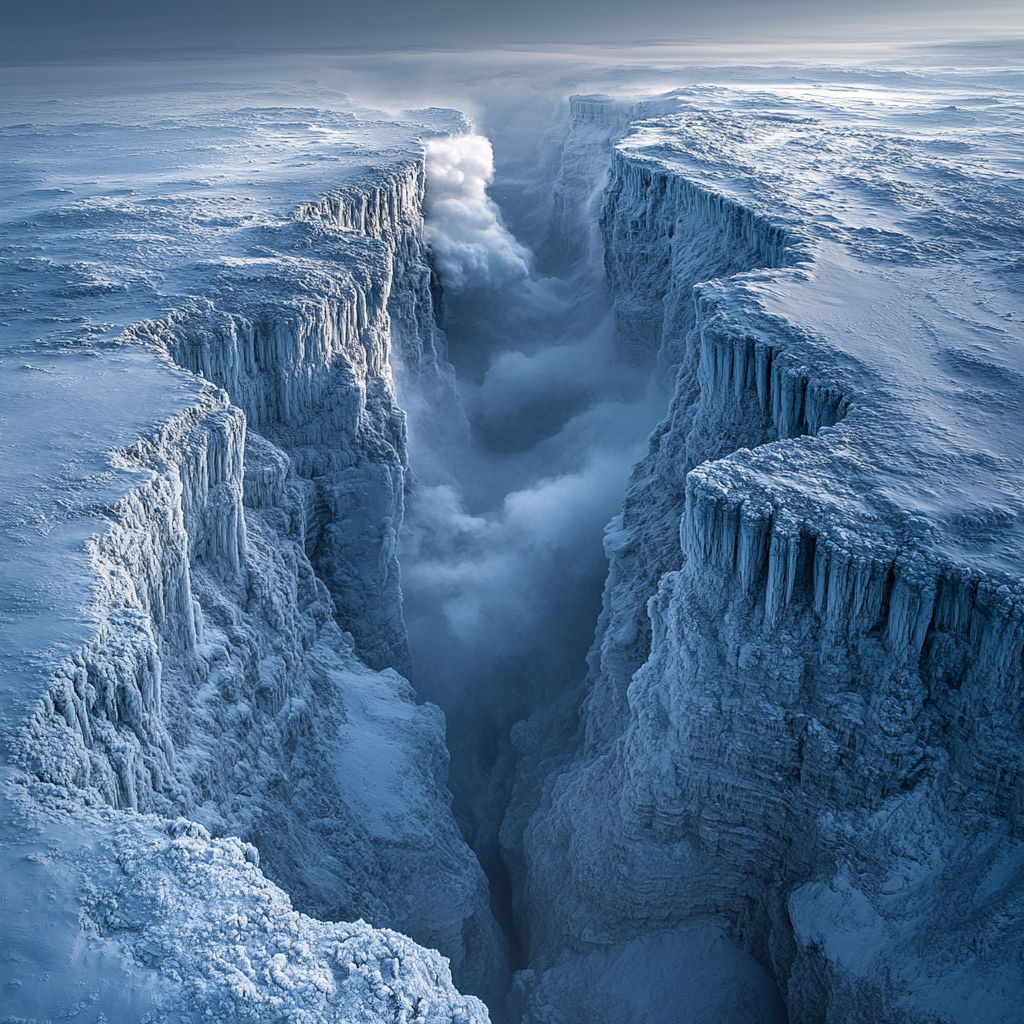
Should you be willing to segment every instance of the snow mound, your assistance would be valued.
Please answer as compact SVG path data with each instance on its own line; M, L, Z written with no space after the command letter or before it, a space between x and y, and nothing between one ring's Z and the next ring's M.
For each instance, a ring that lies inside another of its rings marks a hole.
M214 839L196 822L86 808L61 808L43 816L38 804L26 812L21 833L8 843L7 910L8 973L4 1002L6 1020L72 1018L117 1022L221 1020L378 1023L419 1021L440 1024L483 1024L489 1019L483 1004L454 990L446 959L393 931L372 928L361 920L345 924L317 921L293 910L288 897L259 872L256 848L235 838ZM60 927L60 916L74 922L75 928Z

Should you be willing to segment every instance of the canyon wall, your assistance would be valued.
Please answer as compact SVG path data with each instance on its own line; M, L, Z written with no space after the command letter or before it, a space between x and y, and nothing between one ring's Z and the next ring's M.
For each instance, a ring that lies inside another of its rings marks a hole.
M1024 597L1020 576L998 553L1014 549L1019 512L984 557L941 519L928 523L886 474L918 481L946 456L897 411L875 367L772 307L773 296L807 289L835 255L781 203L749 202L671 155L704 140L669 118L648 123L648 148L629 138L616 148L601 221L606 265L626 356L675 371L675 396L605 538L610 567L583 709L536 716L513 734L521 753L516 793L502 832L531 967L518 975L513 998L523 1021L653 1020L652 989L671 1001L679 1020L1010 1021L1021 996L1021 712ZM953 449L945 473L970 465L971 454Z
M123 482L122 497L102 511L106 526L90 540L89 640L59 663L38 698L7 728L9 817L24 824L11 849L37 845L40 876L68 871L69 907L79 902L90 958L79 984L97 992L109 1020L133 1019L156 1006L178 1014L206 1007L236 1019L336 1019L485 1020L483 1004L455 992L444 960L401 935L364 926L323 924L304 915L398 929L448 958L460 987L489 995L504 984L504 941L490 914L486 879L451 816L443 714L419 703L405 678L408 656L395 551L407 469L404 414L397 404L391 364L438 405L455 403L452 377L431 312L430 271L422 238L423 156L381 164L283 221L255 227L249 255L204 266L204 292L164 318L136 323L109 350L142 355L185 397L181 408L108 457L108 476ZM63 984L48 994L29 989L8 1006L43 1015L65 1009ZM33 887L12 877L12 929L37 954L22 918ZM61 854L53 847L54 822L65 822ZM129 877L124 884L105 878L117 863ZM101 950L126 958L120 975Z

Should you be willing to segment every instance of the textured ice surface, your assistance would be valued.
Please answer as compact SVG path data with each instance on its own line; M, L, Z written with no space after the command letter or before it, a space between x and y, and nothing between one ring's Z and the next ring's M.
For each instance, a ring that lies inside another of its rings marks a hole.
M46 1019L75 1010L112 1020L218 1013L221 1019L483 1020L483 1006L456 993L441 955L366 925L325 925L292 911L279 881L302 911L398 928L449 957L462 985L479 991L502 970L483 874L448 810L443 716L390 667L407 663L394 549L403 503L406 434L390 366L440 401L452 400L451 377L432 318L422 227L423 137L466 128L452 110L401 122L362 120L349 110L240 105L228 92L199 86L186 92L41 100L24 94L4 109L4 672L3 676L5 955L3 1007L16 1017Z
M184 1024L201 1020L366 1024L419 1020L449 1024L485 1024L489 1017L479 1000L461 995L452 987L448 965L437 951L425 949L399 933L363 923L326 923L296 912L285 894L258 871L255 848L234 838L214 839L197 823L97 809L45 806L19 818L19 833L5 836L5 1020L169 1021Z
M821 89L762 97L754 92L716 110L713 95L680 102L705 107L642 123L619 148L623 159L666 170L729 204L728 215L750 217L748 233L775 229L788 237L770 241L761 262L795 265L799 270L748 275L732 287L715 314L725 323L756 326L774 317L808 335L807 352L793 353L809 364L819 353L830 363L814 375L831 377L856 416L883 415L885 428L857 432L878 435L866 477L857 480L865 501L883 506L859 514L890 521L896 509L920 517L924 546L952 561L1019 577L1024 536L1019 500L1021 479L1019 434L1022 394L1019 230L1023 195L1018 183L1020 158L1008 136L1020 110L1009 98L960 93L924 97L882 90L833 99ZM807 411L787 432L816 430Z
M887 75L850 82L837 72L834 82L681 89L676 112L638 121L616 147L602 218L605 257L626 356L675 375L675 397L605 539L611 564L580 732L558 718L519 729L520 779L502 834L534 963L517 985L530 1019L581 1020L594 979L580 964L597 957L602 990L631 992L630 949L653 934L695 937L693 922L710 919L773 974L792 1021L1012 1021L1022 1004L1021 649L1024 633L1021 437L1022 411L1020 100L1005 80ZM621 136L637 105L586 96L574 102L573 131L583 147ZM653 948L645 966L650 985L671 985L678 960ZM703 1019L681 1001L664 1020ZM642 1013L644 994L633 995L620 1013ZM571 155L563 156L563 178L581 179ZM722 1009L715 1020L748 1020L747 1011Z

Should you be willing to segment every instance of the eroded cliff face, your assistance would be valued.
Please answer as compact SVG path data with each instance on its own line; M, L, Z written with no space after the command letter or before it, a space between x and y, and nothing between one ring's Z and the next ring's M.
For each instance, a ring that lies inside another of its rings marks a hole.
M405 415L396 400L390 364L392 337L397 341L396 365L411 378L410 388L427 390L440 405L453 385L431 315L430 274L422 238L423 166L412 161L370 175L298 210L294 222L267 234L264 243L287 257L263 264L257 259L215 270L210 283L216 299L135 331L139 338L163 346L176 362L224 388L245 413L249 427L286 450L297 478L309 482L304 499L302 543L316 572L331 594L339 624L353 635L358 655L373 668L393 667L409 675L408 643L402 618L396 543L403 513L406 454Z
M765 145L757 119L700 114L648 121L617 148L602 221L606 263L628 356L678 368L672 403L606 537L610 571L578 729L569 715L540 717L514 734L521 752L517 792L502 831L532 965L516 979L517 1011L537 1021L644 1020L652 1011L632 985L672 992L680 1020L1011 1020L1022 989L1019 928L1024 855L1020 840L1022 594L1016 545L1020 511L962 530L966 490L945 493L958 510L920 503L944 474L1013 473L1011 458L982 441L915 424L913 404L876 356L870 319L857 322L856 290L827 292L849 264L774 192L753 192L714 161L724 138ZM922 344L896 311L923 314L916 277L905 292L898 270L873 270L862 249L857 273L872 276L891 332L907 349ZM863 342L835 343L836 327L806 310L828 292ZM949 360L929 352L902 370L911 381ZM937 347L962 345L956 324L942 325ZM702 981L715 960L722 991Z
M108 457L107 476L120 492L89 545L87 641L58 664L35 702L21 694L24 714L4 738L16 768L8 779L11 814L42 849L39 871L47 877L66 870L69 906L80 905L96 964L82 975L113 1020L161 1008L179 1014L207 1008L236 1019L377 1019L484 1020L483 1004L456 992L441 958L401 936L364 925L327 925L303 915L396 928L448 958L461 987L490 995L505 973L503 941L489 911L486 879L450 814L443 714L421 703L400 673L409 664L395 552L407 465L404 415L396 402L391 360L436 400L453 402L452 376L430 311L430 272L422 239L423 158L414 153L382 164L291 216L254 225L238 251L200 266L203 292L164 318L135 324L91 361L100 379L122 352L137 363L137 396L126 396L123 416L146 415L144 394L178 393L179 408ZM52 993L26 992L10 1006L43 1015L66 1010L60 985ZM105 968L102 948L117 949L128 965L124 980ZM12 920L33 964L36 945L23 929L21 893ZM53 821L63 822L70 847L57 853ZM186 929L180 915L209 916L208 927ZM110 882L115 861L130 881ZM238 932L228 955L223 928Z
M545 248L572 264L584 260L602 260L601 218L605 203L605 189L613 178L610 172L614 144L627 134L634 121L674 110L678 103L672 94L633 102L600 94L571 96L569 100L568 119L558 151L557 170L552 188L552 218Z

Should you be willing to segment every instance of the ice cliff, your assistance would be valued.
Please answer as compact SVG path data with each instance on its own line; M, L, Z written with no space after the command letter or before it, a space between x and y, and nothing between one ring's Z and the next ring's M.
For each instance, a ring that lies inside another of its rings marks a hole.
M205 111L177 117L179 177L156 197L109 188L102 164L124 124L22 123L11 147L30 170L9 178L10 275L29 282L6 340L6 659L3 684L6 1012L22 1020L101 1013L105 1020L179 1019L484 1021L485 1008L454 990L444 954L462 987L482 992L502 974L502 946L488 906L487 882L450 814L443 714L419 703L400 672L408 662L395 555L406 468L404 415L397 403L392 368L440 404L454 401L451 376L431 312L430 271L422 239L423 137L465 128L450 110L421 121L362 123L353 114L279 110ZM94 191L41 209L39 191L82 170ZM262 179L244 178L249 155L262 144L275 147ZM68 166L47 166L77 130L86 138Z
M605 538L610 567L583 709L538 715L513 733L521 754L515 795L501 832L531 966L516 977L516 1011L529 1021L1012 1021L1024 998L1021 712L1024 524L1020 508L1021 336L1010 275L1020 209L999 158L1006 103L969 122L933 97L888 122L858 102L708 88L677 93L675 114L636 121L614 151L600 225L624 357L674 375L675 396ZM586 96L575 103L573 129L586 145L622 134L622 110ZM578 152L563 158L563 172L587 161Z
M596 255L599 260L603 250L600 235L600 219L604 201L604 192L609 180L612 147L628 132L633 122L643 118L672 112L678 104L674 95L631 101L600 94L571 96L564 139L554 139L549 144L558 151L557 169L551 189L552 201L551 227L545 247L572 263Z

